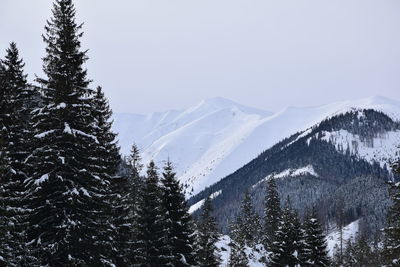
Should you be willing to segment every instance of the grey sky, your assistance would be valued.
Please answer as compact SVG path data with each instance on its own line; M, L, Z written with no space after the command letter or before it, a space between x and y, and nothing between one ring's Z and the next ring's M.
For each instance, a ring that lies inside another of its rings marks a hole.
M78 22L85 22L83 47L89 49L90 59L87 66L95 85L102 85L115 112L140 112L157 111L190 106L204 98L222 96L249 105L273 111L288 105L304 106L317 105L340 100L359 98L377 94L400 99L400 0L390 0L215 0L75 0ZM32 79L34 73L41 75L41 58L44 54L44 46L41 37L46 19L50 17L51 0L0 0L0 57L12 39L16 41L26 62L26 69Z

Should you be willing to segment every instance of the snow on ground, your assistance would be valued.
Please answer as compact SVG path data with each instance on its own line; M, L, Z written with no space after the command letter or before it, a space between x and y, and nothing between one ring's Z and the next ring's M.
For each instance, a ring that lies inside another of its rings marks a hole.
M356 220L343 228L343 240L344 240L343 244L345 245L347 240L353 239L353 242L359 230L359 220ZM340 234L338 230L331 232L326 238L327 242L327 247L329 254L331 257L334 253L334 249L335 245L340 245Z
M226 267L228 266L230 251L229 242L230 244L230 236L225 235L220 237L220 238L216 245L219 249L222 262L220 266L222 267ZM265 251L262 246L258 246L256 250L251 249L246 247L246 254L250 260L249 265L252 267L259 267L264 266L260 261L264 254L265 256ZM359 220L357 220L344 227L343 232L344 246L346 241L350 239L354 239L356 237L359 227ZM326 239L327 241L327 248L330 256L332 256L334 252L334 248L336 244L339 245L339 231L334 231L328 235Z
M400 102L382 97L371 97L365 99L341 102L315 107L288 107L274 114L270 112L244 106L223 98L214 98L206 100L193 107L183 110L175 110L145 115L131 114L115 114L114 119L114 129L119 135L119 143L123 154L128 155L133 141L142 149L143 163L147 165L152 158L158 165L162 166L164 161L168 159L175 163L176 171L181 182L189 185L188 192L193 189L193 194L197 193L235 171L278 142L297 132L306 130L329 117L355 109L373 109L381 111L389 115L393 118L400 119Z
M190 207L188 211L191 214L195 211L202 207L205 201L205 199L203 199L199 201L191 206ZM218 190L220 191L215 192L209 196L211 197L209 198L213 199L220 195L222 192L222 190Z
M308 165L303 167L295 169L287 169L279 173L274 173L269 175L255 184L253 187L254 188L266 181L273 178L274 179L302 176L305 175L309 175L317 177L319 176L315 170L314 169L312 165Z
M216 245L220 250L220 254L222 262L221 262L220 266L223 267L227 267L229 262L230 250L229 244L230 242L230 237L226 235L222 236L219 241L218 241ZM252 267L264 267L264 264L259 261L262 257L264 253L262 246L258 246L256 251L247 247L245 250L246 255L249 259L249 266Z

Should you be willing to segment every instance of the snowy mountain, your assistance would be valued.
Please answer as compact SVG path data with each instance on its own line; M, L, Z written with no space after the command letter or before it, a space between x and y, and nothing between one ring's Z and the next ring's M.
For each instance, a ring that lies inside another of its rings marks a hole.
M243 194L247 191L251 193L256 211L262 212L265 193L265 181L269 179L276 179L282 202L289 196L293 205L301 215L308 207L316 205L327 227L335 223L337 205L345 205L346 223L360 219L360 223L365 232L372 234L382 228L385 221L385 212L390 204L386 182L390 179L399 179L390 172L388 166L392 160L396 158L397 146L400 142L400 123L384 113L371 109L350 109L344 113L336 113L307 129L296 133L284 139L260 154L244 166L189 199L189 205L201 205L201 201L210 194L219 193L213 200L218 220L223 230L227 230L227 222L235 216L241 201Z
M396 121L400 118L400 102L386 98L377 96L355 101L348 101L313 107L289 107L275 113L244 106L229 100L221 98L208 99L191 108L144 115L123 113L114 115L114 130L119 133L119 143L123 154L127 155L133 141L141 148L145 165L153 158L160 165L168 158L175 163L177 173L183 183L187 184L194 195L203 189L217 182L224 177L238 169L253 159L262 152L285 138L302 131L304 135L323 120L353 110L372 109L383 112ZM392 145L400 143L400 133L395 131L387 133L383 136L378 136L370 143L361 142L357 136L341 131L324 134L324 138L336 143L338 149L343 147L344 143L354 144L359 143L350 148L353 153L371 160L378 159L383 163L394 156L395 151Z

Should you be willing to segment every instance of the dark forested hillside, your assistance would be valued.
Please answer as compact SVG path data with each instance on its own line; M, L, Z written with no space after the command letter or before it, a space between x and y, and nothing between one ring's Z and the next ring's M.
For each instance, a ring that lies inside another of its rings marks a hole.
M228 222L232 219L237 212L243 192L250 190L257 211L261 213L265 194L264 185L265 180L269 178L276 178L281 199L291 198L293 205L302 216L306 208L317 206L319 214L326 226L334 224L338 207L343 205L346 223L362 217L361 224L362 228L369 233L374 233L384 225L386 211L390 203L387 191L386 181L393 177L384 164L368 161L355 154L351 146L357 147L362 145L371 147L375 138L384 136L388 131L396 131L400 129L399 123L394 121L383 113L372 110L353 111L334 116L306 131L298 133L282 141L264 152L246 165L189 200L189 204L193 204L204 198L211 193L221 191L217 198L213 199L218 220L223 231L227 231ZM353 135L357 135L363 144L357 144L352 141L348 144L335 145L328 138L324 138L326 134L340 130L345 130Z

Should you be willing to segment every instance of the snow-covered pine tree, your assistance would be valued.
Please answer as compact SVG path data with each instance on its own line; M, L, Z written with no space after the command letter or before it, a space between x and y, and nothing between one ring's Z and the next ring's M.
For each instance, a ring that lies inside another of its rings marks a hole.
M26 76L23 71L24 65L15 43L11 43L9 48L7 49L5 58L2 62L2 83L1 88L2 97L1 104L2 110L1 121L4 144L2 151L7 159L8 165L5 179L3 180L0 195L0 201L4 210L0 219L0 231L5 233L5 239L0 242L2 248L0 254L5 258L9 266L22 264L26 260L27 254L24 248L26 241L26 237L25 233L26 227L25 219L27 211L24 207L24 202L25 196L23 183L27 176L27 165L25 162L30 153L30 145L32 138L32 132L29 123L30 117L30 113L33 108L33 103L34 89L27 86Z
M243 197L240 210L237 216L235 222L231 226L230 233L231 241L230 245L231 249L230 262L230 266L247 266L248 262L247 254L246 256L245 252L245 248L248 247L254 248L258 244L260 240L261 225L259 216L254 210L250 194L246 191Z
M304 238L301 229L301 225L297 213L292 209L289 198L288 199L282 212L281 218L276 236L276 240L273 244L270 257L269 266L296 266L302 264L301 259L303 258L304 248Z
M139 219L138 214L142 197L142 190L144 186L144 181L140 174L143 167L141 162L141 158L139 149L136 144L132 144L131 152L129 156L126 160L126 164L128 168L128 172L127 175L129 183L129 187L125 188L126 192L122 198L121 205L125 209L124 214L127 214L126 222L129 227L129 249L125 252L128 263L129 262L134 266L139 263L140 255L140 247L138 242L139 224Z
M4 124L4 115L6 114L1 113L0 116L0 224L5 226L4 221L5 216L7 216L5 204L2 199L4 187L3 186L7 178L7 171L9 163L8 163L5 151L7 147L6 142L7 136L7 130ZM0 231L0 266L7 266L8 253L6 253L9 249L5 241L7 237L7 229L1 226ZM4 71L5 69L3 65L0 60L0 109L3 110L5 109L7 103L5 97L5 86Z
M267 181L266 193L264 205L264 223L263 227L264 229L262 238L263 244L267 251L270 251L272 246L276 239L275 236L278 229L279 222L281 214L280 200L275 181L276 180L272 178Z
M218 249L216 246L219 236L217 229L217 225L215 217L212 215L213 211L212 203L209 195L205 201L203 205L198 225L197 240L198 247L197 256L197 260L199 267L218 267L221 261Z
M37 80L42 84L43 106L33 113L33 121L36 132L34 152L27 162L32 165L30 177L25 181L30 210L28 238L31 251L41 265L50 266L96 266L113 265L106 252L113 245L103 237L110 233L112 227L107 219L110 209L109 182L106 178L106 167L98 156L99 148L97 121L93 111L94 106L93 91L87 87L90 82L87 78L87 72L83 66L87 59L86 52L80 50L81 26L75 22L75 9L71 0L55 0L52 11L53 15L45 27L46 33L43 38L47 46L42 69L48 78Z
M252 204L252 200L249 192L246 191L243 198L239 215L241 223L239 225L240 230L242 234L246 245L253 248L259 243L260 239L261 229L261 225L259 215L256 213Z
M327 246L324 234L321 226L317 217L316 209L314 207L307 215L304 222L303 226L304 232L304 252L303 263L307 266L329 266L330 262L327 250Z
M156 267L163 266L168 255L165 255L165 251L167 251L164 238L165 234L164 210L161 199L162 194L159 182L159 176L157 172L157 168L152 160L147 167L147 176L145 180L141 199L138 211L138 221L137 225L138 229L138 234L137 238L139 248L136 252L136 256L137 260L136 265L139 266Z
M389 211L388 216L388 225L384 231L385 242L385 247L384 251L386 262L389 266L400 266L400 182L390 182L389 185L390 186L389 193L393 203ZM395 174L400 174L400 159L394 163L392 167Z
M230 225L230 236L231 240L229 244L230 249L229 266L232 267L248 267L249 265L249 260L247 256L245 251L246 247L246 244L244 236L242 232L242 225L241 217L237 217L235 221L235 222Z
M162 181L162 200L163 208L165 212L164 225L165 243L167 251L166 255L167 259L164 266L192 266L196 265L194 246L194 230L192 227L191 218L188 212L187 204L185 198L182 187L176 177L171 162L168 161L164 168Z
M340 262L342 260L339 260L343 257L344 249L344 241L345 241L343 236L344 232L345 223L344 204L344 203L343 199L339 199L337 203L336 210L336 227L339 233L339 243L338 247L339 249L337 252L338 261Z
M99 86L96 90L93 100L93 114L96 121L96 131L97 129L96 137L99 144L99 153L98 157L101 162L101 164L104 174L107 175L111 180L116 174L119 166L121 162L121 157L119 153L119 147L117 146L116 135L112 130L112 112L109 106L108 100L105 97L101 87Z
M109 106L108 101L105 97L101 87L97 87L93 100L93 115L95 119L96 138L98 142L96 154L98 169L96 175L105 181L108 198L106 199L107 203L104 206L103 218L99 218L105 227L102 232L106 233L102 242L106 245L104 253L108 258L113 259L118 266L124 266L128 265L126 254L129 250L129 231L130 227L127 224L127 208L123 204L122 198L126 194L126 190L130 187L128 177L122 176L117 176L118 167L121 163L121 158L117 144L116 138L116 134L112 132L112 112ZM112 227L108 227L111 223Z

